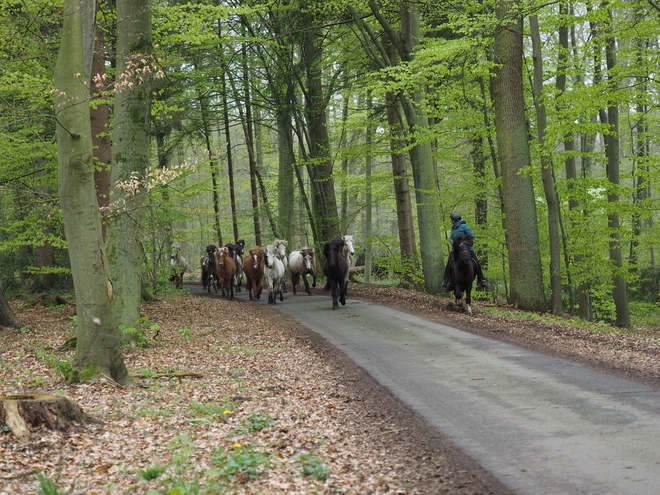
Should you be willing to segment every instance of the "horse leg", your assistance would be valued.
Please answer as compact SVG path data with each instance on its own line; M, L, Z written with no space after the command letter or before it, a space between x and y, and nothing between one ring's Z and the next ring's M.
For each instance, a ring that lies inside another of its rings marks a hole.
M296 287L299 282L300 276L300 274L298 273L293 273L292 271L291 275L292 283L292 290L294 295L296 295L297 294Z
M466 302L467 313L472 316L471 301L471 292L472 288L471 285L467 287L465 294Z
M307 279L307 274L303 274L303 280L305 287L305 292L309 295L311 295L311 290L309 286L309 283Z
M346 292L347 283L345 284L340 285L339 292L339 301L342 305L343 307L346 303L346 300L345 295L346 297Z
M339 306L338 301L338 286L343 283L343 281L339 282L335 281L333 281L331 286L332 292L333 306L332 310L338 309Z

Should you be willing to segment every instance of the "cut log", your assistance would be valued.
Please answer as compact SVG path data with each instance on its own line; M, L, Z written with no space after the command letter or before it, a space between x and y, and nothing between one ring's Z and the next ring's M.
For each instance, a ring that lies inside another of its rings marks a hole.
M44 394L29 394L21 395L0 396L0 428L7 427L20 442L28 442L30 433L30 427L36 427L43 425L54 431L66 431L74 422L89 423L103 423L100 420L93 418L87 414L78 406L64 397Z

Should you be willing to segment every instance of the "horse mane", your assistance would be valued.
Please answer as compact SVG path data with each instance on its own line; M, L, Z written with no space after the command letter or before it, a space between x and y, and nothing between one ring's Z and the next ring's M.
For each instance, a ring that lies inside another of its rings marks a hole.
M324 246L324 257L328 258L330 256L330 252L333 251L340 253L344 244L344 240L340 237L338 237L327 242Z
M462 242L469 247L473 247L474 238L475 237L471 235L459 234L453 239L453 248L454 252L457 252Z
M249 256L257 255L263 257L263 252L261 247L260 246L256 246L248 250Z

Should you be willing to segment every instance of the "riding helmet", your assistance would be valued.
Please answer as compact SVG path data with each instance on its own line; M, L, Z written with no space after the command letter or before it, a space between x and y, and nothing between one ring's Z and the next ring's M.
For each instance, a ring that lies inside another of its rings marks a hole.
M462 219L461 215L457 213L451 213L449 218L453 221L453 222L458 221Z

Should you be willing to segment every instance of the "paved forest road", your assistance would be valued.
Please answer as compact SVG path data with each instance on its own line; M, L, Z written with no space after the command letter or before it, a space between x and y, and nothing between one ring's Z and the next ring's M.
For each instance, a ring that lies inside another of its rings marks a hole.
M289 291L274 307L296 319L342 350L357 364L411 408L423 416L458 447L511 488L522 494L580 494L655 495L660 493L660 390L598 373L573 363L535 353L504 343L481 337L379 305L349 298L345 306L333 311L331 299L325 296L292 295ZM237 293L237 300L247 300L247 293ZM263 295L260 301L252 304L265 304Z

